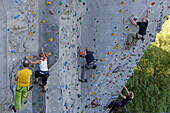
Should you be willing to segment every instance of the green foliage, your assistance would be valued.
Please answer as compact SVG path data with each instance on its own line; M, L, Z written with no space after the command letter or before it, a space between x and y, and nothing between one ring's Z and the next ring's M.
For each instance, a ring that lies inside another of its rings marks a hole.
M135 112L143 113L144 112L151 113L162 112L166 112L170 111L170 97L169 99L170 93L170 68L169 70L170 64L170 56L169 52L164 49L158 47L154 45L150 44L150 45L140 61L135 70L133 75L126 85L129 90L134 92L134 98L131 103L127 105L127 107L128 111ZM126 94L125 90L123 90L122 94Z

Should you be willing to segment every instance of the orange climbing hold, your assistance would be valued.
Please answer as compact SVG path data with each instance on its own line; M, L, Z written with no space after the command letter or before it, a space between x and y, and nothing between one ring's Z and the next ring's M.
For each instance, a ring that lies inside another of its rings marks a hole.
M28 58L31 58L31 56L28 56Z
M117 47L114 47L114 49L117 49Z
M108 76L109 76L109 73L105 74Z
M99 60L102 61L103 61L103 59Z
M45 53L46 58L47 57L51 55L51 53Z
M114 36L116 34L113 33L110 35Z
M121 5L125 4L123 3L125 2L121 2Z
M118 47L121 45L117 44L117 48Z
M120 10L121 14L123 11L124 10Z

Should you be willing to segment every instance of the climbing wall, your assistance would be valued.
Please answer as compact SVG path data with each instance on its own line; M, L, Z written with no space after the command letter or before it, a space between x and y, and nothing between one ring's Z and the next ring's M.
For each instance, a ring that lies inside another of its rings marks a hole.
M34 0L0 0L0 20L1 24L0 29L1 46L0 51L1 65L0 70L0 87L1 91L0 96L0 112L5 113L12 113L10 104L14 104L15 89L16 83L14 79L16 72L22 68L20 60L26 56L30 56L28 57L36 61L39 50L43 47L49 60L48 65L50 69L50 76L48 80L47 89L48 89L46 94L41 91L42 89L40 86L33 84L33 90L22 104L22 107L19 113L37 113L41 112L54 113L76 113L81 112L92 113L109 112L103 110L103 106L106 105L113 100L116 100L119 95L117 91L122 89L122 85L125 85L132 75L135 68L148 46L150 42L155 41L156 33L160 32L162 24L169 18L170 6L170 0L121 0L123 1L113 0L108 1L100 0L50 0L46 1ZM128 17L132 18L134 22L140 21L142 17L146 17L146 10L149 6L150 9L149 24L147 31L146 39L143 43L140 41L133 47L129 50L125 50L125 43L129 32L136 32L139 27L134 26L129 22ZM77 46L80 46L84 51L86 46L89 46L94 53L96 60L98 66L96 70L90 70L86 71L87 84L78 82L82 69L80 67L86 63L84 59L80 58L79 59ZM31 65L30 68L33 72L38 69L35 65ZM98 107L94 106L95 102L102 105ZM31 79L33 82L34 76Z
M73 0L71 4L61 15L59 19L59 59L57 63L52 67L50 71L50 75L48 85L48 90L46 98L46 104L47 110L46 108L47 113L54 113L54 112L58 113L63 112L70 113L70 112L74 113L78 111L80 112L82 110L80 109L81 103L80 98L81 96L80 83L78 83L78 77L80 73L80 66L78 66L78 62L79 60L77 54L77 47L80 43L81 31L81 26L85 12L86 5L83 1L79 0L80 1Z
M148 46L150 42L155 40L156 33L160 30L161 26L168 17L169 9L170 2L165 0L160 1L160 0L136 0L129 1L125 0L119 1L112 0L112 1L95 0L93 1L87 0L87 11L83 22L82 29L81 46L85 51L85 47L88 46L90 47L91 51L94 51L96 60L98 66L96 70L90 70L86 72L86 76L88 81L87 83L82 83L81 87L82 93L81 91L82 96L81 101L82 99L82 104L81 108L83 112L90 113L97 112L95 113L104 112L109 112L103 110L103 106L109 104L112 100L116 100L119 95L118 90L122 90L122 86L125 85L132 75L135 68ZM125 43L127 40L127 36L129 32L135 32L139 29L135 26L134 26L129 22L128 17L132 18L134 22L140 21L142 17L146 16L147 12L146 11L148 7L150 9L149 26L147 30L146 40L144 42L138 41L137 45L136 45L129 50L125 50ZM102 105L95 108L94 103L98 103ZM86 63L84 59L80 59L82 65Z
M2 76L1 80L4 82L0 82L1 86L3 86L1 94L3 94L3 96L1 96L3 102L1 102L1 110L3 113L7 112L11 113L10 109L8 109L12 107L10 105L14 104L15 90L16 84L15 80L16 72L20 69L22 69L21 61L24 57L29 55L30 58L37 54L38 50L39 41L38 40L38 19L37 15L38 9L37 10L38 6L37 7L38 0L31 1L29 0L12 0L14 1L8 0L1 0L1 9L0 7L2 22L3 24L1 29L2 33L1 41L3 57L2 55L1 60L2 59L3 68L1 68ZM33 94L29 93L29 97L23 102L22 108L20 111L21 113L24 112L32 112L32 95Z

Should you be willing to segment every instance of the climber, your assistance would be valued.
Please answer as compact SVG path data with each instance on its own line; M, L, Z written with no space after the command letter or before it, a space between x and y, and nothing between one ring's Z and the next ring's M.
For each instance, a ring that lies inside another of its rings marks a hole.
M93 55L94 52L90 51L90 48L88 47L86 47L86 51L82 52L81 53L81 49L82 48L78 47L79 51L80 58L81 57L86 59L87 64L83 66L83 69L81 75L81 80L79 79L80 82L87 82L87 79L84 79L85 75L85 71L88 69L96 69L97 66Z
M126 49L130 49L133 45L135 45L138 40L141 39L143 43L144 39L144 35L146 35L146 31L148 26L149 12L149 8L147 11L147 15L146 19L144 18L142 18L141 22L136 22L138 23L133 22L131 18L129 17L130 22L134 25L138 25L139 27L139 31L136 33L137 32L133 32L129 33L128 37L128 41L126 42L127 44Z
M43 48L42 48L40 53L39 54L40 60L34 61L35 62L31 61L27 56L26 59L30 61L31 64L39 64L40 70L35 72L35 83L38 84L38 83L38 77L42 77L42 79L43 77L42 82L39 83L40 86L43 86L43 92L46 92L46 89L47 79L49 75L49 73L47 65L47 58L44 53Z
M120 96L124 99L119 102L117 101L113 101L107 106L105 106L106 110L108 107L110 109L110 113L114 112L115 107L123 107L129 103L130 103L134 96L133 92L131 91L129 92L127 88L125 88L127 87L123 85L123 86L128 94L128 96L125 96L121 94L120 90L118 90L118 91L120 95Z
M21 102L24 101L27 95L27 91L31 90L32 87L29 88L30 82L30 78L32 74L32 72L29 68L28 70L29 62L28 60L23 61L22 59L23 65L23 69L17 72L16 75L15 80L17 81L16 90L15 100L15 104L12 108L14 111L15 112L21 108Z

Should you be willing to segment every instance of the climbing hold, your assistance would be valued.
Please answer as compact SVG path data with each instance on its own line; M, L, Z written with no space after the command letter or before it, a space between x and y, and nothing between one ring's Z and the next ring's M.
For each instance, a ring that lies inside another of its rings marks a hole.
M90 85L89 87L86 88L90 89Z
M93 80L90 81L93 82Z
M117 49L117 47L114 47L114 49Z
M29 35L31 36L33 34L32 31Z
M54 15L54 12L51 10L49 10L49 13L52 15Z
M125 4L123 3L125 2L121 2L121 5Z
M123 11L124 10L120 10L121 14Z
M43 21L40 21L40 23L45 23L45 20L41 20Z
M31 58L31 56L28 56L28 58Z
M91 75L91 77L94 77L94 75Z
M50 2L46 2L47 5L50 5L52 3Z
M51 53L45 53L46 58L47 57L51 55Z
M100 61L103 61L103 59L100 59Z
M59 2L60 7L63 3L61 2Z
M53 38L51 38L49 39L47 40L51 42L53 41Z
M109 73L105 74L108 76L109 76Z
M151 5L154 5L155 3L156 2L152 2Z
M111 55L112 53L113 52L108 52L108 55Z
M113 33L110 35L114 36L116 34Z
M132 17L134 17L133 13L131 16Z
M112 70L112 67L109 67L110 70Z
M117 44L117 48L118 47L121 45Z

